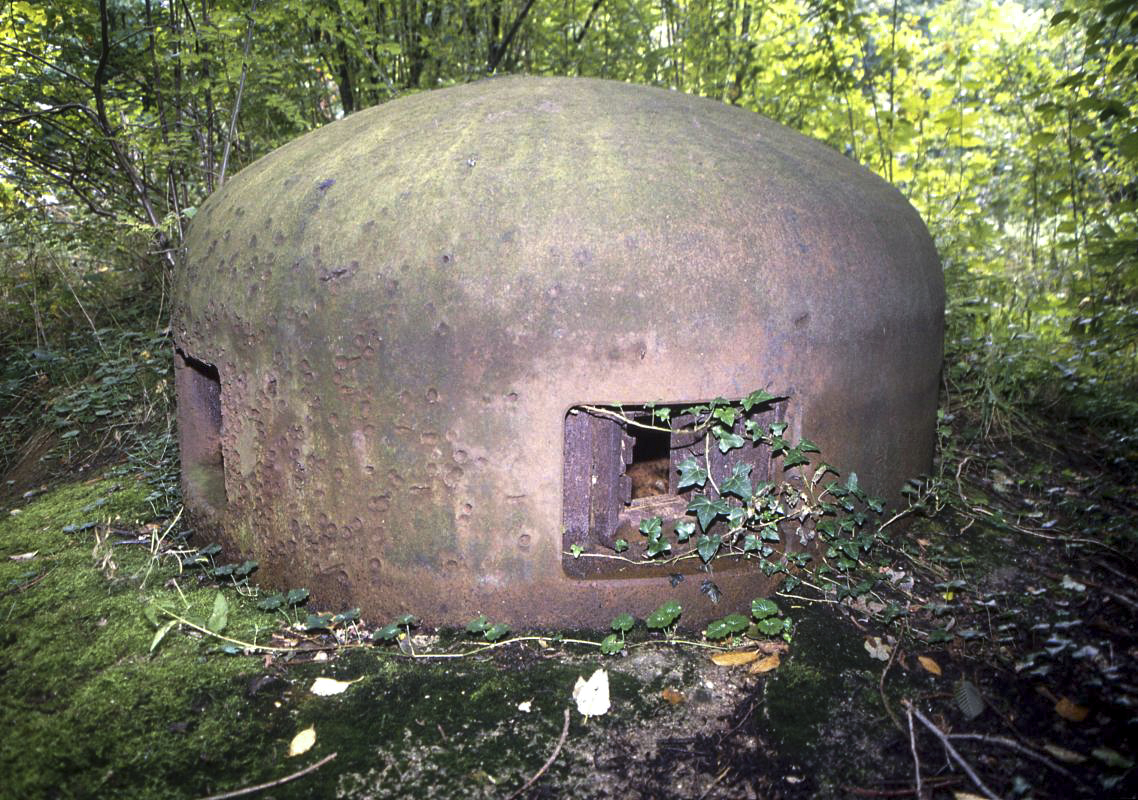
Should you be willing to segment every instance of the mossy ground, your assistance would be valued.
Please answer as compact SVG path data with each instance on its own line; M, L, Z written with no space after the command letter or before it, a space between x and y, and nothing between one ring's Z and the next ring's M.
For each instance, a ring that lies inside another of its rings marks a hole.
M144 609L164 609L204 625L220 592L230 606L225 636L266 645L283 629L281 615L258 610L255 589L222 586L199 570L184 570L155 543L167 530L153 519L148 486L120 473L116 476L66 482L9 510L0 523L0 798L83 797L196 798L279 779L334 753L335 759L295 782L272 787L271 797L506 797L544 764L558 741L574 681L602 666L610 672L612 711L587 721L574 709L564 747L528 797L847 797L857 792L896 792L912 785L914 765L903 702L910 701L945 731L1013 739L1074 773L1065 777L1002 746L956 741L966 759L1004 794L1027 797L1128 796L1134 791L1134 581L1126 575L1135 535L1125 516L1127 492L1098 492L1093 478L1071 484L1037 528L998 509L1033 499L1031 486L981 497L982 476L956 488L984 512L967 519L948 510L914 525L866 567L881 571L872 593L838 603L784 595L778 601L794 622L793 642L778 668L762 675L712 664L704 648L666 643L658 633L633 632L624 655L606 658L590 646L528 640L463 658L411 659L396 646L356 643L325 652L332 639L292 633L293 652L225 652L226 642L179 624L150 652L156 629ZM959 771L944 767L944 751L930 732L917 726L917 748L935 799L973 788ZM461 632L416 635L417 652L452 653L472 645ZM984 712L972 720L953 697L964 680L983 696ZM341 695L321 698L309 690L318 675L356 681ZM291 738L309 725L317 732L313 749L292 759L286 755ZM876 636L893 645L895 657L886 663L871 657L865 643ZM881 602L897 600L907 613L888 624L882 619ZM1063 530L1081 530L1080 544L1053 538ZM937 663L937 675L918 656Z

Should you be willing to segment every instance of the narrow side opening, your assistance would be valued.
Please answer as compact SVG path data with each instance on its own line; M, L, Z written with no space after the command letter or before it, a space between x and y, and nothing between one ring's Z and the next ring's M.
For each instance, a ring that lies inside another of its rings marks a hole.
M226 503L222 430L221 382L218 367L188 355L177 348L175 367L176 390L178 402L177 409L183 482L188 498L220 510Z

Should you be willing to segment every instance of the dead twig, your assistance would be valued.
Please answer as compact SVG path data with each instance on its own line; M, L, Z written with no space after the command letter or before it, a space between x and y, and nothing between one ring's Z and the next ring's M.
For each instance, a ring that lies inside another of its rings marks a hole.
M55 570L53 568L29 580L3 592L0 596L6 596L10 594L17 594L31 588L43 580Z
M730 766L724 768L699 797L698 800L703 800L727 775L732 770Z
M907 624L902 629L901 633L891 650L890 656L881 674L879 681L879 693L885 709L898 731L904 732L904 729L895 713L892 709L888 701L885 690L885 683L886 677L897 656Z
M998 796L991 791L968 763L956 750L952 745L947 735L921 712L909 700L903 700L903 704L907 711L911 712L916 718L938 738L950 757L965 773L977 788L990 800L1001 800Z
M856 796L867 797L909 797L914 795L914 787L905 787L894 789L873 789L846 785L842 785L842 790ZM955 777L947 777L947 778L931 780L924 784L927 788L936 789L948 787L960 783L959 779Z
M506 800L513 800L519 796L532 786L549 768L554 762L561 750L566 740L569 728L570 718L570 710L567 706L564 710L564 722L562 731L559 739L551 755L538 771L521 787L510 795Z
M272 781L223 793L211 795L200 800L226 800L251 794L287 783L309 774L337 757L337 753L333 752L324 758L305 768L289 775Z
M1081 779L1071 772L1045 756L1011 739L1004 737L980 734L947 734L950 739L977 741L987 744L996 744L1013 750L1025 756L1041 763L1072 781L1078 783L1084 783Z
M917 800L924 800L922 781L921 768L915 738L915 732L913 724L913 716L912 707L906 709L908 725L911 751L914 763L916 787L916 793Z

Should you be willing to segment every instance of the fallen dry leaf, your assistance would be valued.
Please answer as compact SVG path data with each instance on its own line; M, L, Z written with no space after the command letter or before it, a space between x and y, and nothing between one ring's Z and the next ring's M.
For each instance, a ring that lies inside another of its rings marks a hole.
M748 670L749 674L760 674L768 672L775 669L780 666L781 661L779 653L775 652L751 665Z
M572 696L580 713L586 717L606 714L610 708L609 685L607 672L603 669L597 669L587 681L579 676L572 692Z
M930 673L937 676L942 676L942 670L936 661L929 657L923 656L918 656L918 661L923 668Z
M339 694L345 691L354 681L341 681L336 679L325 677L317 677L310 688L310 692L319 696L330 696Z
M751 650L742 651L737 650L733 651L716 653L711 656L711 660L716 664L720 666L738 666L748 664L754 661L758 658L758 652Z
M756 643L757 651L764 654L779 653L783 653L789 651L789 646L785 641L779 640L770 640L768 641L761 641Z
M661 697L671 705L678 705L684 703L686 699L685 695L681 692L669 687L670 688L664 688L661 692Z
M288 753L289 757L300 755L311 749L315 742L316 738L314 727L310 726L296 734L290 743Z
M33 551L16 555L13 555L8 558L13 561L24 561L33 559L38 553L38 549L37 551Z
M892 651L891 645L880 637L875 636L866 638L864 645L866 650L873 659L884 661L889 661Z
M1083 722L1087 717L1089 713L1089 709L1077 704L1065 697L1058 699L1054 707L1056 712L1063 718L1076 723Z

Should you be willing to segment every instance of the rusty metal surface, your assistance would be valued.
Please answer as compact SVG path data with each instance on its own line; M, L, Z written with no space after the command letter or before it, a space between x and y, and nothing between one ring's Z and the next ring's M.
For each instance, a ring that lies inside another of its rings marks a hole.
M716 570L724 601L716 607L698 591L697 575L672 588L667 575L573 577L564 565L563 470L566 414L572 406L738 397L758 387L787 395L788 434L818 441L827 461L858 472L864 486L887 496L932 463L944 300L939 262L925 227L898 191L830 149L752 113L659 89L584 79L504 78L405 97L304 136L244 170L203 205L190 228L186 266L177 276L173 330L181 354L216 369L221 415L216 448L191 444L207 425L184 364L178 384L187 508L196 525L260 564L263 584L308 587L325 607L357 605L376 622L409 610L433 624L464 622L478 613L518 625L605 626L617 611L644 615L668 598L680 599L688 626L741 607L771 586L757 569Z

